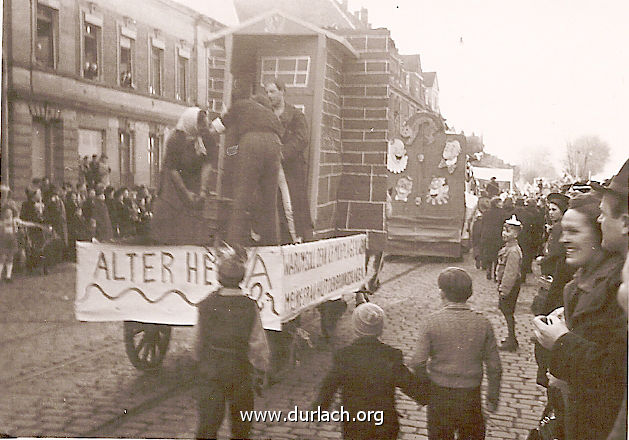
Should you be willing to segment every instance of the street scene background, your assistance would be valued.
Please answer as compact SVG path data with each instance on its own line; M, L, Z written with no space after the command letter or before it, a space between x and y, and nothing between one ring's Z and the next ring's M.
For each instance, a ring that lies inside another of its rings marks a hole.
M154 374L141 373L131 365L125 353L121 323L83 323L75 321L73 311L75 267L72 262L57 267L47 276L17 277L12 285L3 285L0 297L0 384L4 394L0 402L0 424L3 432L16 436L79 437L194 438L197 420L195 394L195 328L177 326L162 368ZM474 281L474 293L469 303L490 319L499 341L507 335L503 319L497 308L497 290L493 281L486 280L484 271L475 269L469 255L462 262L404 257L388 257L382 273L382 286L371 301L382 306L387 316L382 340L404 351L406 361L410 360L415 344L414 334L424 315L438 309L441 305L436 280L441 269L456 264L469 271ZM533 334L529 309L536 286L529 282L523 286L516 311L517 331L521 344L517 353L499 352L504 367L499 409L496 414L487 414L487 439L525 439L529 430L537 425L545 400L541 388L535 385L536 365L529 337ZM305 342L299 351L297 363L279 382L267 388L255 403L256 410L277 410L308 409L331 362L331 347L320 343L317 311L304 313L304 328L310 333L312 348ZM340 423L286 423L254 423L254 439L308 439L341 438ZM399 393L397 409L401 416L400 440L427 439L426 410ZM341 318L334 346L341 346L352 341L351 316L355 302L350 294L348 311ZM228 438L228 430L223 425L221 438Z

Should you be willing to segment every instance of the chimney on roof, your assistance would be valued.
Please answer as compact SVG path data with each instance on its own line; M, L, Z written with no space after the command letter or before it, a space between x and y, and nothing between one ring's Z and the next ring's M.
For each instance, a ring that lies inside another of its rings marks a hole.
M361 7L360 12L360 20L361 22L365 27L369 27L368 18L368 12L367 8L363 7Z

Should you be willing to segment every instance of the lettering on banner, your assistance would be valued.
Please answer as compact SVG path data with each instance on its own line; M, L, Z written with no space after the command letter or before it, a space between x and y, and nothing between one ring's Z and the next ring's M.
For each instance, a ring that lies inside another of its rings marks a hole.
M324 243L319 246L313 246L309 249L303 250L289 250L284 256L284 275L293 275L311 270L346 259L351 258L366 252L366 243L364 239L358 240L349 240L332 243Z
M214 263L216 259L211 253L185 252L185 271L178 275L182 279L176 279L172 268L176 262L175 257L171 252L165 251L156 252L152 251L138 252L99 251L96 264L92 273L95 280L102 279L110 281L123 281L149 283L159 281L155 277L158 273L161 284L172 284L185 282L189 284L202 285L211 285L214 279L212 275ZM140 267L136 263L136 259L142 260Z
M253 249L253 254L249 257L247 270L245 278L246 288L249 297L256 301L259 310L262 312L267 308L274 316L279 316L280 314L276 307L275 300L271 292L273 288L272 280L268 273L266 265L263 259L258 255L257 250Z
M94 289L110 300L117 300L130 293L134 292L150 303L159 302L171 294L179 295L189 305L196 305L187 298L185 293L175 286L184 284L192 285L196 288L215 284L214 267L216 257L208 252L198 252L190 251L175 253L164 250L160 251L150 250L123 251L115 250L99 250L93 270L91 282L86 285L81 297L77 298L77 303L86 300L89 291ZM155 298L154 291L161 292L156 299L150 299L142 289L150 285L156 285L151 291ZM107 293L105 286L112 287L112 282L121 284L122 289L116 294Z
M365 268L361 266L348 271L324 278L308 285L302 286L284 294L285 310L295 311L307 306L325 297L331 293L342 289L347 286L363 281L365 276Z

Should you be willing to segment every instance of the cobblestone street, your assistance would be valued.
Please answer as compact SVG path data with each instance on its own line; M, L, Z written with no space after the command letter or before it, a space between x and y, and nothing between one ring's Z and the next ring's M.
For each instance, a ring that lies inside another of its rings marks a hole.
M144 374L132 368L125 354L120 323L78 323L73 321L71 300L63 299L71 294L74 276L72 264L44 277L23 278L9 288L3 286L2 305L5 318L1 324L4 336L1 345L3 398L0 403L0 418L3 432L19 436L44 436L172 438L189 438L194 436L197 416L194 392L194 328L176 327L166 360L160 373ZM398 257L391 257L385 265L382 286L372 300L383 307L388 316L383 337L385 342L403 350L408 361L414 348L414 333L423 315L440 307L436 278L441 269L454 263ZM521 345L518 353L502 353L503 377L500 406L497 413L487 415L487 439L524 439L541 414L544 398L534 379L536 370L530 336L532 332L528 310L533 294L533 286L530 282L523 287L516 313L518 335ZM288 373L282 381L266 389L262 397L256 398L256 409L287 412L296 408L307 410L320 382L330 364L330 350L316 345L312 348L306 347L300 354L297 367ZM340 425L335 423L267 422L254 424L254 436L261 439L307 439L340 438ZM494 283L486 280L483 272L472 268L467 258L460 264L473 275L475 291L470 304L490 318L499 341L507 334L496 306L496 292ZM400 440L426 439L426 411L400 393L397 405L401 420ZM338 327L338 346L348 343L353 337L350 325L350 314L354 307L353 296L348 296L349 307ZM308 312L304 318L306 328L316 338L318 321L315 312ZM221 432L226 439L229 431L225 425ZM23 304L19 314L14 304Z

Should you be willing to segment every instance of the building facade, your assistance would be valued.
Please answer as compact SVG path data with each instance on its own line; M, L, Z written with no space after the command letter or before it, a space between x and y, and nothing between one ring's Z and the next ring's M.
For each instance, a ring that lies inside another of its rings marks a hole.
M10 184L18 198L23 198L24 190L33 178L48 176L53 183L77 182L79 157L107 154L112 171L112 185L156 184L167 129L174 125L185 106L196 105L220 108L222 104L213 92L218 87L222 96L222 82L210 76L216 74L213 63L219 66L224 56L204 43L210 35L225 26L177 3L166 0L145 0L141 2L118 0L83 1L79 0L6 0L4 4L4 44L3 58L6 78L2 88L6 117L3 121L2 181Z
M263 81L278 76L287 84L286 100L304 111L311 131L308 156L308 186L316 232L319 238L367 231L372 249L384 248L386 241L385 212L387 189L386 160L388 142L397 137L404 122L419 111L431 111L419 55L400 55L388 29L371 29L365 8L354 14L347 12L347 3L333 0L309 0L302 19L277 9L244 17L238 25L229 27L171 0L145 0L136 3L123 0L23 0L5 1L4 59L7 73L3 92L7 118L3 123L2 177L20 198L33 177L48 176L52 182L77 181L79 157L108 154L114 186L141 184L156 186L166 134L186 106L196 105L218 111L230 104L233 84L248 84L252 92L260 92ZM228 158L221 154L216 167L223 173L215 190L228 198L234 177Z

